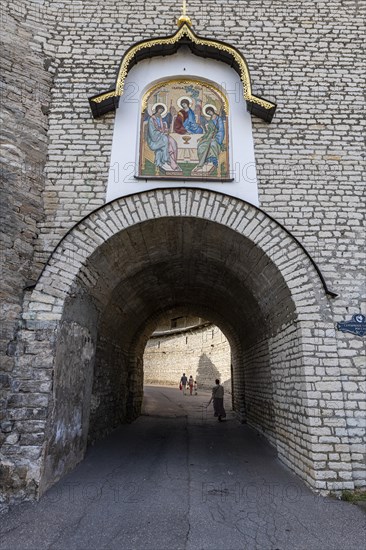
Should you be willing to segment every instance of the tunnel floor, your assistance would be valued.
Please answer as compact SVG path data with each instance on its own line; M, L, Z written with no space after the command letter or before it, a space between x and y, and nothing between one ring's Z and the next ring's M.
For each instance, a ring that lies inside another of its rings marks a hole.
M213 416L212 406L207 411L202 405L209 401L209 393L183 397L177 388L146 386L143 415L133 424L123 426L111 435L88 450L85 460L70 474L46 493L38 503L24 503L1 517L0 548L16 550L37 549L82 550L86 549L187 550L325 550L357 549L365 546L365 513L352 504L333 499L316 496L294 475L277 460L275 450L252 429L238 423L230 410L226 422L219 423Z

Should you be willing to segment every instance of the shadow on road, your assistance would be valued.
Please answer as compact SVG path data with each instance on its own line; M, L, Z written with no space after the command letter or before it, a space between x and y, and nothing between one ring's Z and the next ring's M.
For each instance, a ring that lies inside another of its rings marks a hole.
M365 515L360 509L347 503L316 496L294 475L277 460L275 450L252 430L236 421L230 410L227 422L218 423L211 408L203 410L202 404L208 402L211 393L183 397L177 388L145 387L144 413L134 424L125 425L89 449L84 460L75 470L47 492L38 503L21 505L11 511L0 524L0 550L82 550L86 549L125 550L280 550L354 550L365 547Z

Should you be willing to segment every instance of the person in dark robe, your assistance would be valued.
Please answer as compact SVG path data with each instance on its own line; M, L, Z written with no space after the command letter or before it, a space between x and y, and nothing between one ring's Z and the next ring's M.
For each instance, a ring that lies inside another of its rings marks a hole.
M186 392L188 379L185 373L183 373L183 375L180 380L180 386L181 386L183 391L183 395L186 395Z
M212 389L212 396L207 406L208 407L213 400L214 412L214 416L218 418L218 422L222 422L222 418L226 418L226 412L224 408L223 402L224 398L224 387L220 383L220 379L215 379L215 385Z

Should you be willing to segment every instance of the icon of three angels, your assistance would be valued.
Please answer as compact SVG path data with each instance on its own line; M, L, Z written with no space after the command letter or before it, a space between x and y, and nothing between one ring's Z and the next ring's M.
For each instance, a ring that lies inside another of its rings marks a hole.
M194 179L208 177L215 179L226 178L229 171L228 151L229 147L228 138L227 101L222 92L210 85L195 81L172 81L153 88L147 95L142 115L140 141L140 176L165 178Z

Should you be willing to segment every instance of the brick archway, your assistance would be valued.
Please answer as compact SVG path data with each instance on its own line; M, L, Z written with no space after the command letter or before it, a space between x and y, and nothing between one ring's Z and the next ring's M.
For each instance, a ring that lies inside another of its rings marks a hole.
M141 403L143 343L153 320L164 308L179 307L189 311L206 311L206 317L225 329L230 336L236 359L234 367L234 399L237 412L265 435L277 448L279 457L314 489L329 490L328 479L337 479L338 473L323 455L322 435L331 433L331 416L321 395L337 390L339 382L330 369L321 368L322 358L337 357L324 285L310 258L295 239L262 211L242 201L221 194L195 189L166 189L138 194L109 203L84 219L65 236L52 255L35 287L26 298L18 349L18 373L21 381L21 366L26 364L30 373L40 381L28 395L27 406L40 419L37 442L30 450L20 443L15 467L28 467L26 483L32 484L40 494L83 459L90 428L98 436L122 422L137 417ZM107 394L114 413L102 405ZM27 429L25 419L19 421L18 430ZM97 372L104 374L102 388L98 382ZM343 448L345 464L349 451L346 443Z

